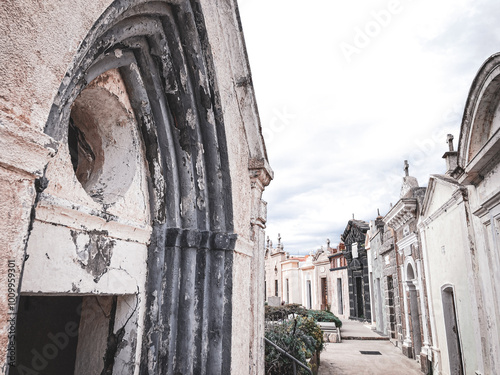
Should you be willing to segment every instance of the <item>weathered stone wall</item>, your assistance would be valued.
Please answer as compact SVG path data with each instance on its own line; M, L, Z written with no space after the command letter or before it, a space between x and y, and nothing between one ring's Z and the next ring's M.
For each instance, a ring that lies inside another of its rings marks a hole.
M2 49L0 56L0 144L0 179L2 183L0 212L5 219L0 226L1 239L6 250L1 253L2 264L14 271L11 289L18 293L110 294L121 296L116 303L115 334L122 327L135 330L135 337L125 336L133 345L116 358L115 373L138 372L141 353L142 328L146 309L145 292L147 247L150 243L151 223L150 205L153 200L147 187L153 171L145 162L145 147L139 142L133 143L135 152L128 160L110 144L107 156L114 160L115 174L106 186L115 183L117 189L104 192L121 198L99 197L100 192L85 191L85 184L73 174L71 156L64 139L55 139L45 134L44 129L55 98L60 94L60 88L72 84L70 76L82 79L70 66L78 66L74 56L89 47L82 41L111 2L51 1L42 3L22 2L6 2L0 8L0 26ZM228 176L229 185L222 187L232 213L230 226L237 238L234 252L227 256L225 281L231 288L226 290L225 303L233 307L226 318L230 335L226 349L233 353L222 367L234 373L263 373L263 304L265 203L261 199L262 192L272 177L264 146L236 3L203 0L192 4L204 20L203 51L213 59L208 68L218 113L225 144L220 145L227 153L227 169L219 172ZM128 138L139 140L130 104L119 75L112 73L93 89L108 90L108 99L117 98L130 122L130 135L112 133L104 134L119 147L130 148L123 144ZM4 372L9 327L9 272L1 272L0 365ZM130 174L125 167L116 167L120 160L135 167ZM85 111L78 112L75 105L74 119L90 117ZM129 2L121 1L117 11L125 10ZM101 20L104 29L111 18ZM210 145L205 145L204 153L211 152ZM175 7L184 2L173 1Z
M281 265L280 280L280 285L282 285L282 290L283 296L282 300L286 302L291 303L303 304L303 294L302 277L303 275L299 267L299 260L284 260ZM287 302L287 280L288 279L289 294Z
M469 201L465 203L469 245L463 256L471 263L468 278L470 291L473 296L472 304L475 308L474 315L479 327L476 335L481 337L481 342L475 341L477 356L482 359L478 361L478 373L500 373L500 362L497 355L500 349L500 331L492 328L500 326L500 277L498 271L500 267L500 218L499 190L500 182L500 172L498 155L500 154L500 119L499 115L500 103L499 99L500 85L500 54L496 53L487 59L480 68L472 83L467 99L461 126L458 150L458 168L450 172L462 186L466 187Z
M263 190L273 176L267 161L267 157L263 141L244 41L242 28L235 2L214 1L204 0L202 4L220 94L226 130L234 212L234 231L238 236L234 257L233 277L234 283L233 295L232 344L231 373L261 374L264 370L263 350L264 310L264 260L265 244L263 231L266 219L266 205L261 199Z
M20 278L35 196L35 179L42 177L46 165L56 150L52 139L41 132L45 124L53 99L76 50L95 20L107 5L107 2L95 2L92 8L82 2L58 2L53 4L25 2L5 2L0 8L0 40L3 46L0 56L0 78L2 82L0 90L0 173L2 181L2 190L0 199L1 215L7 220L2 220L0 226L0 237L5 250L1 252L2 265L7 266L7 260L14 260L15 277L10 278L7 272L0 272L0 312L0 367L6 372L7 329L11 328L8 322L13 305L7 306L8 279L14 279L13 287L18 295L20 288Z
M300 304L308 309L313 309L317 303L316 293L315 292L317 288L315 279L314 274L314 268L311 263L310 265L306 262L310 260L310 256L302 266L299 273L299 277L301 285L300 289L301 293L301 300ZM309 290L309 283L310 285L310 293Z
M430 302L432 341L432 360L435 374L450 374L450 358L448 352L448 337L444 319L447 308L443 301L443 288L452 287L455 296L457 323L455 332L460 332L460 339L463 344L461 349L464 361L464 372L473 374L481 363L481 352L476 349L480 336L477 317L478 311L476 306L470 302L474 300L471 290L474 274L470 260L462 254L469 252L469 243L467 227L467 218L464 201L461 193L453 197L450 193L450 184L437 182L433 194L439 202L443 196L448 197L448 202L437 210L428 210L422 218L421 232L424 238L426 269L430 278L428 293Z
M367 254L370 259L371 269L372 293L372 322L375 322L375 330L384 334L388 334L389 321L388 310L388 306L386 306L386 296L388 292L386 284L387 282L385 275L386 263L386 258L382 255L383 251L383 241L382 237L385 233L375 227L372 221L369 233L369 241L370 247Z
M331 302L331 312L340 318L345 319L349 319L349 285L348 281L347 268L346 267L330 271L329 282L330 282L329 289L330 293L329 297ZM341 289L339 292L338 283L338 279L342 280L341 281ZM343 295L342 296L340 301L339 294ZM340 310L340 304L342 304L342 310Z
M283 269L282 262L286 260L286 253L279 248L273 248L271 242L270 244L268 240L268 244L266 248L267 254L265 260L265 264L266 296L268 299L271 296L276 296L283 300L283 284L282 286ZM276 293L276 282L277 280L278 290L276 295Z
M395 299L399 301L399 316L396 315L396 327L397 335L392 334L401 346L404 355L417 360L421 359L422 370L427 368L427 358L431 358L430 347L429 311L426 295L426 279L422 257L421 242L417 226L426 189L419 186L416 178L409 175L409 165L405 160L405 169L406 175L403 179L400 200L393 206L384 219L392 230L388 233L392 238L394 249L394 264L398 270L392 268L390 256L387 260L387 266L391 269L393 280L398 282L397 295Z
M317 259L313 261L314 265L315 283L317 285L316 294L316 300L317 302L314 308L319 310L323 309L328 309L328 307L331 303L330 283L329 279L330 275L329 268L330 265L328 257L329 253L328 253L322 249L317 251L317 253L313 256ZM326 284L326 295L327 302L325 306L323 306L323 295L325 291L321 289L323 288L322 279L324 279Z
M385 313L387 317L386 323L387 331L391 339L398 347L402 347L402 341L398 342L397 327L401 322L401 310L399 290L398 286L400 281L398 274L397 260L397 256L395 244L395 237L393 231L386 225L384 229L384 242L381 249L380 254L383 258L384 263L383 276L383 283L385 291L385 300L384 304L385 308ZM392 280L392 289L389 284L389 276Z

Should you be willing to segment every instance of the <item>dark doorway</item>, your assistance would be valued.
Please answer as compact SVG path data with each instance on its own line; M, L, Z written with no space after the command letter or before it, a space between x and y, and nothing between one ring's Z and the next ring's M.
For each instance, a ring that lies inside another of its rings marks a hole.
M286 279L286 303L288 304L290 303L289 292L289 279Z
M388 276L387 279L387 289L388 287L387 298L388 299L387 303L389 310L389 323L390 337L394 339L396 338L396 319L394 301L394 291L393 280L392 276Z
M442 291L443 309L443 313L444 317L447 341L450 369L451 374L463 375L464 373L461 351L461 346L457 322L454 292L452 287L447 287Z
M307 280L307 297L308 309L312 309L312 292L311 281L309 280Z
M328 296L327 279L325 278L321 278L321 285L322 297L322 301L321 310L326 310L328 307Z
M17 319L16 339L17 343L16 347L17 363L16 367L10 367L9 374L13 375L30 373L51 374L73 374L75 368L82 301L82 297L22 296L20 298Z
M337 278L337 296L338 308L338 312L341 316L343 313L343 305L342 286L342 280L341 278Z
M414 287L410 287L409 291L410 303L410 314L412 330L413 341L414 353L414 359L416 359L420 356L421 346L421 332L419 311L418 296L417 291Z
M377 317L376 315L377 330L385 334L387 333L386 330L385 321L383 311L383 306L384 302L382 299L382 289L381 282L380 278L377 278L376 281L377 304Z
M356 284L356 314L358 318L364 318L363 299L363 292L362 277L356 277L355 280L356 280L355 284Z

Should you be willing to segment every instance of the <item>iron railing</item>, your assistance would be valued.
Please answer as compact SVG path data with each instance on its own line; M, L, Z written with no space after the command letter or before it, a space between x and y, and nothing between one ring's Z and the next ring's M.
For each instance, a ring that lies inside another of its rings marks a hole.
M274 343L268 339L264 337L265 342L270 345L272 346L287 357L292 360L293 366L293 375L296 375L297 373L296 365L298 364L299 366L303 368L311 375L313 375L313 373L311 369L306 365L301 362L281 348Z

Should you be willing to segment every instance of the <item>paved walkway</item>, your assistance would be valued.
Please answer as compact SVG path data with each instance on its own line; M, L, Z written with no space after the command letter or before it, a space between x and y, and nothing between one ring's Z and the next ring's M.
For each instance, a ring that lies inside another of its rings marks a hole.
M357 321L349 320L342 320L341 334L342 340L389 340L389 336L384 336L372 330L368 324L361 323Z
M341 332L343 338L342 343L330 343L326 344L326 349L321 354L321 363L319 369L319 375L421 375L420 366L416 361L409 359L402 354L400 350L384 337L379 335L368 327L359 322L349 321L343 321ZM381 353L381 355L375 355L361 354L360 351L376 351Z

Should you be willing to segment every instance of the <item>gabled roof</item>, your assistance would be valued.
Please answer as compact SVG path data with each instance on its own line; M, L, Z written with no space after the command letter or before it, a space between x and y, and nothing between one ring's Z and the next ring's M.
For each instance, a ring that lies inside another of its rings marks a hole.
M403 177L403 181L401 189L400 199L398 201L389 211L385 216L383 220L390 228L397 230L410 221L417 218L419 214L417 210L426 190L426 187L420 187L416 178L409 175L408 168L408 163L405 161L406 176Z
M386 215L384 219L388 226L396 230L411 220L417 217L417 209L418 203L416 198L402 198L396 203Z
M349 235L351 231L356 230L362 233L364 238L364 236L369 229L369 224L366 222L362 220L352 219L353 220L349 220L344 232L341 236L341 241L345 242Z
M421 216L427 216L429 207L435 192L436 184L441 183L451 188L456 189L460 189L461 187L457 180L449 176L440 174L434 174L430 176L428 186L424 199L421 211Z

